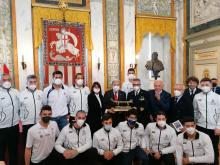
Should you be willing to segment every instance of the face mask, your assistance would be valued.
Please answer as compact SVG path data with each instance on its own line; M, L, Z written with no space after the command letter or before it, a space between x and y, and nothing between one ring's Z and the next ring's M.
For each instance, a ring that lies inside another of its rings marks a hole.
M160 127L164 127L166 125L166 121L162 120L160 121L157 122L157 123Z
M80 86L83 85L83 79L77 79L76 83L78 83L76 84Z
M63 83L61 79L54 79L54 84L57 85L61 85Z
M85 122L85 120L79 119L77 120L76 121L77 125L80 127L82 127Z
M136 120L134 120L128 119L127 124L130 126L134 126L136 124Z
M196 131L194 127L188 127L190 128L186 128L186 132L191 135L193 135L195 132Z
M5 81L4 83L3 81L2 87L6 89L12 88L11 87L11 82L9 81Z
M50 116L44 116L46 117L42 117L42 121L45 123L50 123L48 122L52 119L51 118Z
M174 90L174 96L177 97L181 96L182 95L181 91L177 90Z
M112 127L112 124L108 125L104 125L104 128L106 131L110 131Z
M135 86L133 87L134 91L138 91L140 88L140 86Z
M115 92L119 91L120 87L117 85L115 86L113 86L113 91Z
M133 80L135 78L134 74L129 74L128 77L129 80Z
M209 90L211 90L209 86L203 86L202 88L201 86L201 91L202 89L203 93L207 93L211 91Z
M217 83L212 83L212 86L215 87L217 86Z
M28 85L28 89L32 90L33 92L36 88L36 85L34 84L32 85Z
M100 89L98 88L94 88L93 90L95 94L98 94L100 91Z

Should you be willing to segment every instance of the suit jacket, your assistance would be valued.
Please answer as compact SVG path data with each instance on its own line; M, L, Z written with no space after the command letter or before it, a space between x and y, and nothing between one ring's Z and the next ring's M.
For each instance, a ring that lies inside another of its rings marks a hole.
M163 111L167 114L170 108L171 96L172 95L164 90L163 89L160 95L160 101L157 100L155 96L155 90L150 90L149 92L149 96L150 112L154 117L158 111Z
M103 95L99 95L101 102L102 106L100 106L99 102L94 92L93 92L88 95L88 109L87 122L90 126L91 132L92 134L96 131L102 127L102 123L101 118L103 115L105 111L104 99Z
M177 120L178 120L182 121L181 120L186 117L194 117L194 111L193 106L191 100L191 98L186 96L187 95L182 95L182 96L176 103L176 97L172 97L171 100L171 108L169 113L168 114L168 122L173 122Z
M106 93L104 95L104 103L106 108L109 109L112 107L115 107L115 105L113 101L114 99L114 95L113 88L112 90L106 91ZM126 101L126 93L120 90L118 92L118 101Z
M187 88L186 90L185 88L184 95L186 96L192 99L191 100L193 103L194 96L199 93L203 91L199 88L198 89L197 87L195 92L191 97L189 90L189 88Z
M218 85L217 87L216 85L215 90L212 91L220 95L220 87Z
M138 122L142 123L144 126L144 127L150 122L149 115L150 111L149 106L149 99L148 92L142 89L141 88L139 92L136 96L135 93L135 91L132 91L128 93L127 97L127 101L128 101L132 100L133 102L132 106L137 108L138 116L137 115L138 121Z

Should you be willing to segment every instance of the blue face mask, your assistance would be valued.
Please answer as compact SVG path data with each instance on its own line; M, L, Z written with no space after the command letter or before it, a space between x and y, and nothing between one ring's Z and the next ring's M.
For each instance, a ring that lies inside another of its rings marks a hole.
M130 126L134 126L136 124L136 120L134 120L128 119L127 124Z

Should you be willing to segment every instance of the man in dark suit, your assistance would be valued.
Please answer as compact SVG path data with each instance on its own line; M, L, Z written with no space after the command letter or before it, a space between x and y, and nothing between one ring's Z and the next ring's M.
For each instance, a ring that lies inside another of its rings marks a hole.
M220 95L220 87L216 85L218 85L218 79L217 78L213 78L211 79L212 83L212 91Z
M174 122L178 120L182 121L185 117L194 117L194 115L193 106L191 102L191 98L187 97L185 96L187 95L183 95L185 88L184 84L176 84L174 88L174 95L171 99L171 107L170 111L168 115L168 122L170 123Z
M126 93L120 90L120 81L118 80L114 80L112 83L112 88L114 88L108 91L107 90L105 94L104 95L104 102L106 109L107 113L113 114L112 115L114 123L113 121L113 127L117 126L118 123L125 120L125 117L123 113L121 112L116 112L115 113L114 108L116 104L113 102L116 101L126 101Z
M184 94L185 96L191 98L192 103L193 101L193 99L195 95L201 92L201 90L202 89L198 88L199 82L198 78L194 76L189 77L186 81L186 85L187 83L188 87L189 88L185 89Z
M170 108L171 94L163 90L163 81L161 80L155 80L154 83L154 90L150 90L149 93L149 100L151 117L151 121L153 121L153 117L155 117L158 111L162 111L166 113L167 114Z
M128 101L133 101L132 107L133 106L137 108L137 121L141 123L146 127L146 125L150 122L149 119L149 99L147 91L141 89L141 83L140 79L136 78L132 80L133 87L133 91L129 92L127 98Z

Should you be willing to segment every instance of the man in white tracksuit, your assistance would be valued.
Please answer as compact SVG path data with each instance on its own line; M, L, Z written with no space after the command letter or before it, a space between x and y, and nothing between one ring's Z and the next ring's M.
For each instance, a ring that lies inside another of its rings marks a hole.
M27 85L26 89L21 92L20 93L19 97L20 109L20 117L22 122L23 128L24 145L25 143L26 145L26 138L28 129L39 121L40 117L40 111L43 104L42 100L43 98L43 91L37 89L37 77L34 75L29 75L27 78Z
M207 165L214 162L214 152L211 139L208 135L204 133L197 130L196 131L196 126L195 122L193 118L186 118L183 120L184 124L184 128L186 131L178 135L177 143L176 152L177 165L196 164L203 165L207 164Z
M68 112L68 106L70 101L68 92L68 88L67 86L63 84L63 73L60 71L54 71L53 73L53 77L52 84L47 87L44 89L43 98L43 104L46 105L50 105L52 108L53 113L52 114L52 120L57 122L58 126L60 130L65 126L68 124L67 118Z
M145 134L144 139L146 147L146 152L150 153L149 154L149 158L150 164L155 165L162 165L160 164L167 165L175 165L175 161L174 154L176 150L176 142L177 138L175 130L167 124L166 123L166 116L164 112L163 111L159 111L156 115L156 122L148 124L145 130Z
M86 119L86 113L83 111L78 111L76 114L75 121L71 121L70 124L63 128L56 142L55 147L56 150L63 155L65 165L79 164L82 165L89 165L87 164L95 165L97 158L97 150L94 148L92 148L92 142L91 133L89 125L85 123Z
M128 111L128 116L126 121L122 122L120 122L118 126L116 128L118 129L122 136L123 142L123 148L122 157L123 165L132 165L132 160L133 162L134 158L138 158L138 160L140 160L142 165L147 165L148 163L148 159L147 155L143 149L143 146L142 141L143 143L144 128L142 124L137 122L137 114L136 109L132 109Z
M97 150L99 155L99 161L100 161L102 165L113 165L111 164L117 165L121 165L121 153L123 149L123 145L122 138L120 133L117 129L112 127L112 116L108 113L104 115L102 119L103 128L99 129L98 131L94 133L93 140L93 148L94 146Z
M9 158L9 165L17 165L17 158L18 154L17 151L19 131L18 125L19 117L19 92L15 89L11 87L11 79L10 75L6 74L3 74L2 78L0 81L0 161L4 161L6 148L8 148Z
M209 135L212 140L215 156L215 160L214 164L218 165L218 156L219 152L218 151L218 147L220 131L220 95L219 95L215 93L211 90L212 88L211 80L208 78L203 78L200 82L202 92L196 95L195 96L193 101L194 111L194 115L198 130L205 133Z
M73 120L79 110L82 110L86 112L87 115L88 111L88 96L90 93L90 91L88 87L84 85L83 75L81 73L77 73L75 77L75 84L69 88L70 100L70 115Z

